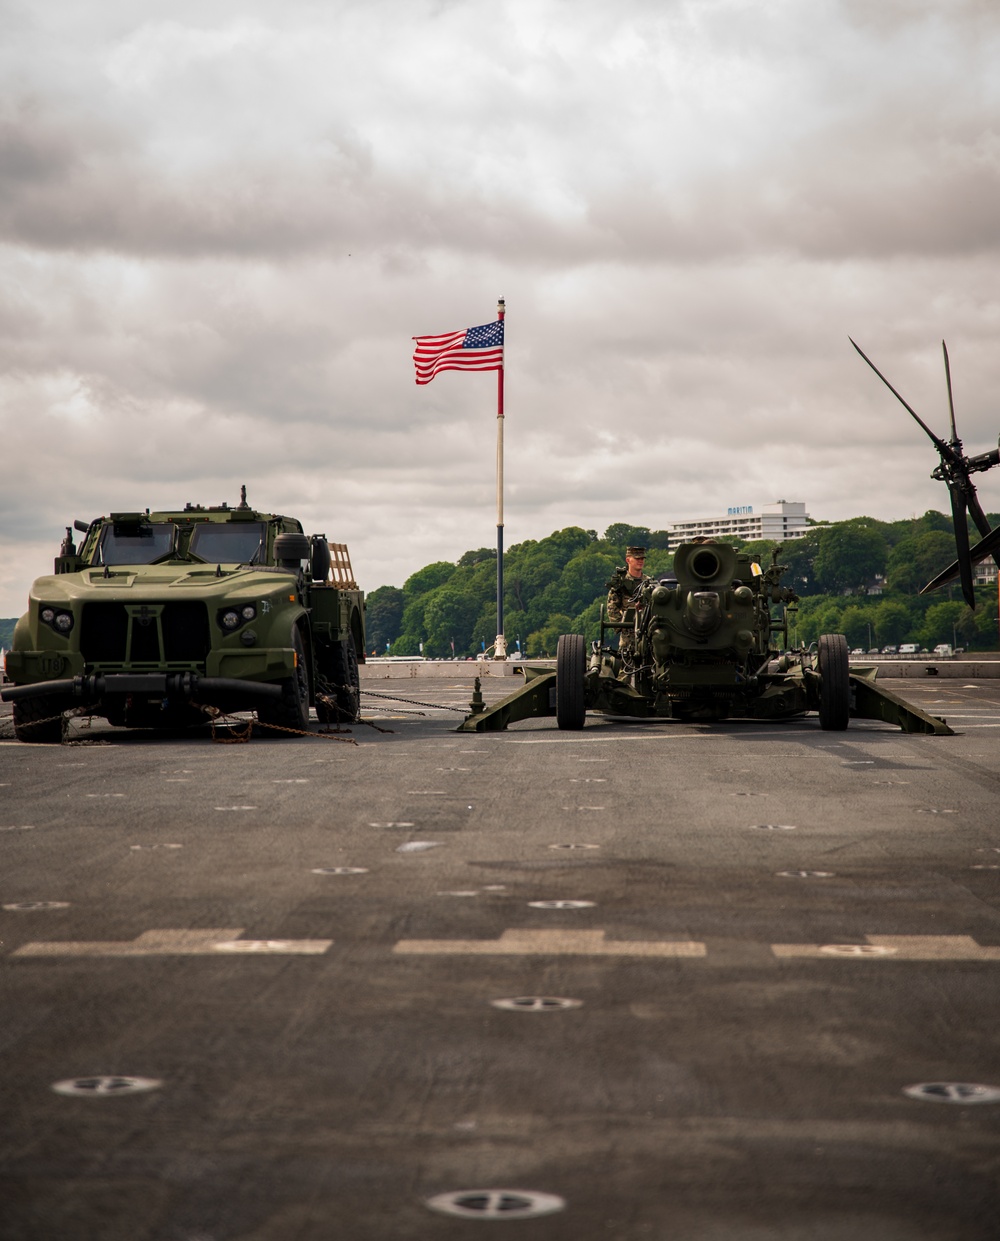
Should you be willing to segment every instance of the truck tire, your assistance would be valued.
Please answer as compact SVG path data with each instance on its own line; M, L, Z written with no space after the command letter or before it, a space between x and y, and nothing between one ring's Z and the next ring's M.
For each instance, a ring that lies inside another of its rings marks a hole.
M585 674L586 644L583 634L560 635L557 648L556 669L556 713L558 728L564 730L578 730L584 727L586 710L585 697Z
M335 643L331 652L329 680L332 686L334 703L332 707L325 703L317 703L317 716L323 724L339 724L356 722L360 713L360 676L355 642L352 634L344 641Z
M19 741L36 743L59 744L63 737L63 725L62 712L72 705L72 700L59 696L51 695L13 701L13 721L15 736Z
M309 719L309 676L305 643L300 629L296 627L293 631L291 644L296 654L296 666L294 675L282 683L284 693L282 698L259 704L257 708L258 720L262 725L302 732L308 731ZM290 735L277 732L277 736Z
M843 730L847 728L850 714L849 658L846 636L839 634L823 634L818 639L818 667L821 678L819 716L821 728L825 730Z

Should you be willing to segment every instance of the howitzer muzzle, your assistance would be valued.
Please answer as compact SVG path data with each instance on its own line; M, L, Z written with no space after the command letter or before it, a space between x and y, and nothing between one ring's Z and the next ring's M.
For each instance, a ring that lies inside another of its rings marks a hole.
M707 581L717 576L722 565L719 558L714 551L702 548L690 559L689 568L694 576Z
M698 590L706 588L729 587L737 575L737 553L730 545L718 543L710 544L690 544L681 544L674 556L674 569L680 586L689 590Z

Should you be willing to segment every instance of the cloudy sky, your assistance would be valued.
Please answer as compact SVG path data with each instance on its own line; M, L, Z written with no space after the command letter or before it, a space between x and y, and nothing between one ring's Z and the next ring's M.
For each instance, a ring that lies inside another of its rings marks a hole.
M424 388L414 385L411 337L488 322L507 298L506 544L575 524L600 530L618 520L653 526L781 499L804 500L814 518L901 517L948 505L931 446L847 343L851 334L937 430L948 426L940 341L949 341L960 430L971 453L995 447L1000 423L1000 10L994 0L285 0L281 6L255 0L0 0L0 617L20 614L31 578L47 569L66 524L115 510L236 501L244 481L254 505L299 516L306 528L349 543L362 587L401 583L418 566L495 543L495 375L444 374ZM1000 472L980 477L987 508L1000 509Z

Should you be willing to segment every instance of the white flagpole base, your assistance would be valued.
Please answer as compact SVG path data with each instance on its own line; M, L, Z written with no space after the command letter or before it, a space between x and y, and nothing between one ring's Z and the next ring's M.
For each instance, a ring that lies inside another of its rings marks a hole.
M494 653L493 658L499 660L505 660L507 657L507 647L505 638L502 634L496 636L494 646Z

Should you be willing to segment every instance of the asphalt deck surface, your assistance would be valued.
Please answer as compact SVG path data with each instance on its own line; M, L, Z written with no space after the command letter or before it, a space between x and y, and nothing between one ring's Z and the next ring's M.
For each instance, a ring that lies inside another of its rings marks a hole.
M619 722L592 715L581 733L559 733L553 720L528 721L500 734L455 734L469 682L372 683L433 707L364 697L365 715L387 731L216 744L208 732L179 737L77 724L63 747L13 742L7 705L0 717L0 1241L459 1241L497 1233L533 1241L975 1241L1000 1236L1000 682L887 683L957 728L955 738L909 736L880 723L854 722L846 733L823 733L814 716L780 724ZM439 1194L493 1190L460 1199L453 1216L427 1206ZM489 701L510 692L510 681L483 684ZM82 1094L58 1094L54 1083L83 1080ZM132 1077L157 1083L133 1094L119 1083Z

